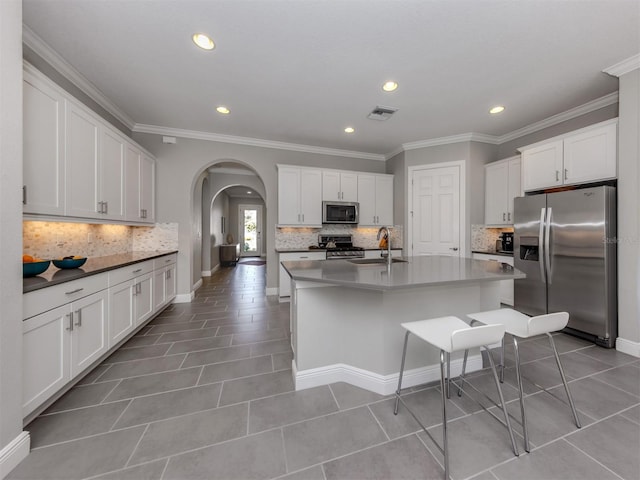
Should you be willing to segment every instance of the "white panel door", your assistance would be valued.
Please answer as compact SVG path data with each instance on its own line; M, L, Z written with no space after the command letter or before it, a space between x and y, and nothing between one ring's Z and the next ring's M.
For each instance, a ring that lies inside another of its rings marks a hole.
M341 201L340 173L336 171L322 171L322 200L327 201Z
M23 417L29 414L61 388L71 379L71 372L69 356L70 348L70 307L65 305L46 312L23 321L22 372L23 377L22 388L22 402Z
M354 173L340 173L340 181L341 201L350 202L358 202L358 191L357 189L358 175Z
M305 225L313 225L320 226L322 223L322 174L321 170L312 170L302 169L300 175L300 203L301 223Z
M285 225L295 225L300 223L300 169L287 167L279 167L278 172L278 223Z
M34 79L26 73L23 88L23 162L24 204L23 209L24 213L64 215L64 99L59 93Z
M176 273L177 275L176 263L166 266L165 281L165 302L167 303L171 301L175 298L177 290L176 283Z
M71 216L94 218L100 218L98 203L99 181L99 167L98 148L100 124L89 112L71 102L67 101L66 106L66 155L65 180L66 215Z
M108 292L103 290L72 303L73 327L71 349L71 373L73 378L88 367L108 350L108 313L107 309L108 299Z
M166 287L166 274L167 270L166 267L153 271L153 306L155 312L165 304Z
M508 192L509 166L507 162L499 162L501 163L485 166L485 224L490 225L500 225L508 223L507 218Z
M461 243L460 238L460 169L457 165L452 167L426 168L413 171L412 178L412 249L413 255L442 255L459 256Z

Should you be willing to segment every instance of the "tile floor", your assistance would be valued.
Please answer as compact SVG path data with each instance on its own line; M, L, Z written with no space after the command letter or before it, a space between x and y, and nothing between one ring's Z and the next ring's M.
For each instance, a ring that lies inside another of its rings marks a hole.
M31 434L32 452L7 478L14 479L309 479L443 479L440 455L405 409L393 416L393 400L343 383L294 392L291 374L291 351L288 337L289 305L265 296L264 266L240 265L223 269L204 282L192 304L173 304L27 427ZM640 469L640 360L560 333L556 339L583 426L579 431L574 425L547 342L542 338L522 342L523 370L530 422L531 454L522 453L522 436L516 435L522 455L513 457L506 431L474 402L453 395L449 406L452 479L639 479ZM440 435L440 397L437 385L408 389L404 396L433 434ZM512 368L507 368L504 391L515 420L520 417ZM486 371L473 374L471 380L477 388L493 395L491 379ZM512 351L505 354L512 366Z

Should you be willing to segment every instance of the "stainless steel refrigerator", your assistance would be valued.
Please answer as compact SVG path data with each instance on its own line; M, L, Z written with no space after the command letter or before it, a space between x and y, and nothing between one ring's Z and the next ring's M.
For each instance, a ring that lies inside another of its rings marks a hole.
M514 207L514 266L528 275L525 279L514 280L514 309L530 315L536 315L559 311L567 311L570 315L567 331L609 348L614 346L617 333L616 212L616 189L610 185L515 198Z

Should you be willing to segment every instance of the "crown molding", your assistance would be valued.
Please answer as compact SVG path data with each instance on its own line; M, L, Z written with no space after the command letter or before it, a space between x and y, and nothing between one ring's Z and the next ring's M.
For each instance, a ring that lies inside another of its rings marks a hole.
M63 76L77 87L108 112L116 118L128 128L131 129L135 124L132 118L125 113L105 96L101 91L46 43L26 25L23 23L23 43L31 49L48 63Z
M522 128L498 137L498 145L524 136L575 118L616 103L618 102L619 96L618 92L614 92L582 105L550 117L541 121L534 123Z
M419 141L406 143L402 144L402 149L406 151L411 150L428 147L474 141L477 142L493 144L499 144L498 137L490 135L475 133L474 132L461 134Z
M133 132L172 136L193 139L242 145L310 153L363 159L381 161L386 161L385 155L313 146L253 138L187 130L143 124L135 124L132 130Z
M640 53L635 55L604 69L603 72L616 77L619 77L623 75L632 71L640 68Z

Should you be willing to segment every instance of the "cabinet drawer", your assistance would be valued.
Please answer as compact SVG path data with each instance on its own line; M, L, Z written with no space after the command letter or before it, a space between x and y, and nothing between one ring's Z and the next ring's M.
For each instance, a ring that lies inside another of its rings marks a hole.
M514 260L512 256L493 255L489 254L483 254L473 253L472 258L482 260L492 261L496 261L507 264L513 266L514 264Z
M175 264L177 260L177 254L172 254L166 256L160 257L153 260L153 269L156 270L170 264Z
M29 318L33 316L95 293L108 287L108 277L107 273L103 273L82 278L28 293L23 295L23 318Z
M108 272L109 276L109 286L112 286L145 274L150 273L154 268L154 260L149 260L137 263Z

